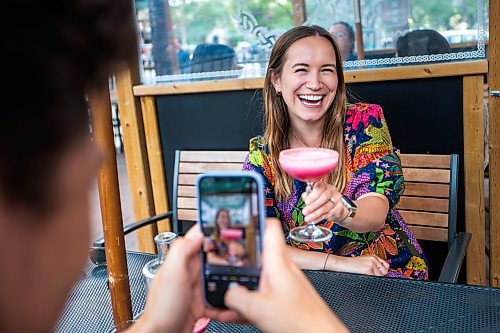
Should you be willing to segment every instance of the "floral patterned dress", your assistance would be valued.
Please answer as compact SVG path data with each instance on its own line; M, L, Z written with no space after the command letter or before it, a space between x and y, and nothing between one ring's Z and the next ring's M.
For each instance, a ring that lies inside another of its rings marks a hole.
M383 229L377 232L357 233L341 226L330 220L324 220L322 225L332 230L334 236L329 240L322 242L296 243L287 236L287 244L306 250L326 252L341 256L355 256L374 254L387 261L390 265L388 276L393 277L424 280L428 278L427 262L421 248L395 207L404 189L404 181L398 152L393 146L381 107L373 104L358 103L348 104L344 127L346 154L345 163L347 182L343 194L354 200L371 192L382 194L388 198L390 207ZM280 201L274 195L275 176L267 147L260 136L250 139L249 153L243 165L243 170L256 171L263 176L265 188L267 216L280 218L286 235L290 229L305 223L302 208L306 207L301 197L307 184L294 179L293 192L290 198Z

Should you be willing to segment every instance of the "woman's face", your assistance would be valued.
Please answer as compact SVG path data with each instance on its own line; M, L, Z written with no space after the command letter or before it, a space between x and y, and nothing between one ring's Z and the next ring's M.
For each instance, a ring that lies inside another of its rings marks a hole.
M349 35L348 30L344 24L336 24L331 27L330 32L336 39L337 40L341 50L342 50L342 56L344 60L348 60L350 56L352 53L354 42L349 37Z
M229 228L230 226L230 217L228 212L226 211L221 211L218 215L217 222L218 226L222 229Z
M287 106L292 125L300 122L309 123L321 122L328 109L333 102L335 97L338 84L336 56L335 51L332 45L326 38L319 36L309 36L301 39L293 43L287 50L285 55L286 59L283 66L281 75L273 75L272 80L273 85L276 91L282 93L282 96Z

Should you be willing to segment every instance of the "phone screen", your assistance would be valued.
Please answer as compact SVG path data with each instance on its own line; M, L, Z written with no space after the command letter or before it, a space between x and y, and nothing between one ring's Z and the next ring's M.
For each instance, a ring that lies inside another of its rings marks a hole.
M230 282L235 282L244 285L250 289L256 289L258 285L261 265L261 231L262 201L259 197L260 185L253 175L235 175L233 176L205 176L201 177L198 184L199 196L199 213L201 229L204 235L204 241L202 255L203 283L205 298L208 304L215 307L224 307L224 295Z

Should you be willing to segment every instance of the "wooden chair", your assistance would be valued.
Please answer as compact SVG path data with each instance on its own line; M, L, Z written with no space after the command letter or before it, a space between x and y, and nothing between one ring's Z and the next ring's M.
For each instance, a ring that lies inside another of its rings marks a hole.
M456 232L457 208L458 155L401 154L401 158L406 187L405 191L397 208L418 240L448 242L448 254L439 277L439 281L456 282L471 234ZM197 221L196 179L199 174L211 171L240 171L248 151L183 151L177 150L175 156L173 190L173 209L168 213L139 222L125 228L125 234L145 225L166 218L172 217L173 227L174 232L181 234ZM95 242L96 247L101 245Z
M463 232L457 232L458 159L458 155L401 154L401 159L405 181L405 190L397 207L408 226L418 240L448 242L448 252L439 276L439 281L456 282L471 235Z

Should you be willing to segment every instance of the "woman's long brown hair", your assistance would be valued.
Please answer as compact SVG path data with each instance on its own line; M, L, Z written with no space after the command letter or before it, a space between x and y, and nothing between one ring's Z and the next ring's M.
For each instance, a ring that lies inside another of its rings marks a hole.
M274 189L276 197L280 200L291 197L293 185L293 179L280 168L278 158L281 151L290 147L288 138L290 130L290 120L287 107L283 98L275 92L271 79L273 75L280 76L286 59L286 52L293 43L302 38L313 36L319 36L328 40L334 49L336 60L338 83L335 99L325 115L321 147L336 150L339 154L338 166L332 173L328 175L325 181L334 186L342 193L346 182L346 174L344 166L345 154L343 126L346 110L346 93L340 48L330 33L319 26L298 26L284 33L276 42L272 50L264 83L263 93L265 112L265 123L264 140L269 149L270 157L275 174L275 180Z

